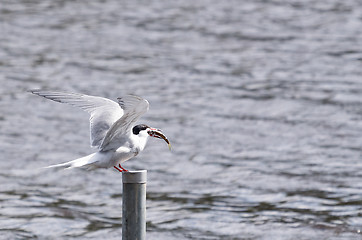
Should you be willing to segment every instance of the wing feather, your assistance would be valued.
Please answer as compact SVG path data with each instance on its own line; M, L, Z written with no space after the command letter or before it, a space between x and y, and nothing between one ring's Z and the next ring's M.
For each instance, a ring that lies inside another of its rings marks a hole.
M92 147L100 147L108 131L115 122L123 116L123 110L118 103L109 99L100 97L82 94L50 91L38 90L32 90L29 92L57 102L64 103L80 108L90 114L90 139Z
M148 111L149 107L148 101L138 96L132 95L128 95L124 97L118 98L118 102L120 106L124 109L124 115L120 119L116 121L108 131L100 147L101 150L105 151L113 149L116 149L125 143L129 137L132 129L135 123L139 118L141 116Z

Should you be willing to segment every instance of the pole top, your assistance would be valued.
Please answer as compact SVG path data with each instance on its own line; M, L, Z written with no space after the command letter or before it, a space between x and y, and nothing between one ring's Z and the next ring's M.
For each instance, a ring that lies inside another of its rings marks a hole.
M147 181L147 170L140 170L136 171L132 171L122 172L122 182L125 183L146 183Z

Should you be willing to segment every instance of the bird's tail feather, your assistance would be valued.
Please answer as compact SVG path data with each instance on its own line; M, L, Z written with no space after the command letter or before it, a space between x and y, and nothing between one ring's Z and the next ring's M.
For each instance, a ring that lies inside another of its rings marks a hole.
M96 153L94 153L89 155L88 155L71 161L59 164L53 165L44 168L58 168L69 169L79 167L91 167L89 166L97 161L96 157L94 157Z

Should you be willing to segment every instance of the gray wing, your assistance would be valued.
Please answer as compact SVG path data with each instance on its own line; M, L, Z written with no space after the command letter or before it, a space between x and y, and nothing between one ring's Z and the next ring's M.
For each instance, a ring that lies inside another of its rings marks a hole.
M105 136L106 136L107 132L115 122L123 116L123 110L119 104L109 99L104 98L100 97L74 93L59 92L38 90L31 90L32 93L60 103L66 103L78 107L82 109L90 114L90 141L92 147L100 147Z
M133 95L129 95L117 99L120 106L124 109L124 115L120 119L116 121L108 131L100 147L104 151L110 150L118 148L126 142L130 135L133 127L135 123L139 118L142 115L148 111L149 105L148 101L138 96Z

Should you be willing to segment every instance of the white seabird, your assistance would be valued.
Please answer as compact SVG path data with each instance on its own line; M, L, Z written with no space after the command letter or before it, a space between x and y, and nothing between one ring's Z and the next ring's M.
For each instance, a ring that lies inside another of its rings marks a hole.
M90 137L91 147L98 148L98 151L89 155L67 162L50 166L48 168L56 167L67 168L84 167L88 169L115 167L119 172L126 171L120 164L134 157L145 148L149 136L164 139L171 150L170 143L166 136L158 129L150 127L144 124L134 125L140 116L147 112L149 108L148 101L138 96L132 95L117 98L118 103L109 99L95 96L73 93L38 90L32 90L29 92L60 103L66 103L78 107L82 109L90 114Z

